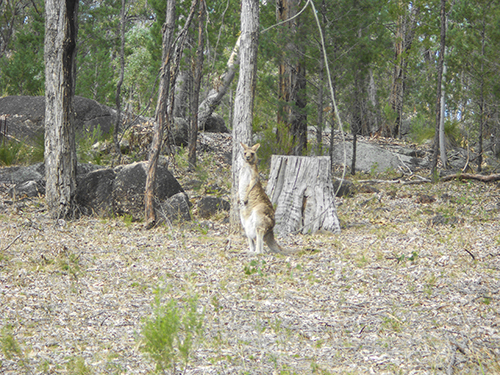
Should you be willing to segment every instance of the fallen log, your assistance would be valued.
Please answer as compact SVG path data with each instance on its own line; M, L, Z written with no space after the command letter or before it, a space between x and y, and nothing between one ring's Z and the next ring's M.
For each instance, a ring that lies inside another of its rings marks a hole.
M500 174L484 175L477 174L461 173L457 173L459 174L449 175L442 178L441 177L441 181L446 182L446 181L450 181L454 179L465 180L469 180L471 179L486 182L500 181Z

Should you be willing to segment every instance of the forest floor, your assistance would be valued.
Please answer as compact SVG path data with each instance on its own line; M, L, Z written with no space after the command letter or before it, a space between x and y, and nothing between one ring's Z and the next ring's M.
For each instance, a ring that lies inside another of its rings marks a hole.
M194 336L185 374L500 374L500 184L471 181L455 181L409 185L381 183L362 190L363 182L353 181L358 190L354 196L336 199L337 211L343 229L340 234L297 235L279 239L283 246L303 249L295 255L246 255L247 244L244 236L230 234L225 212L208 221L195 217L192 223L180 226L162 225L147 231L142 223L131 222L126 216L110 219L86 217L73 221L53 221L47 218L43 197L13 201L6 193L7 186L0 188L0 374L153 374L156 363L142 350L148 342L142 333L147 319L155 316L155 299L164 307L171 300L176 301L178 314L194 303L203 323L201 336ZM229 172L211 158L215 173L207 175L204 184L223 184ZM173 356L180 374L182 358L177 354ZM185 181L199 177L184 174ZM191 199L201 192L189 191Z

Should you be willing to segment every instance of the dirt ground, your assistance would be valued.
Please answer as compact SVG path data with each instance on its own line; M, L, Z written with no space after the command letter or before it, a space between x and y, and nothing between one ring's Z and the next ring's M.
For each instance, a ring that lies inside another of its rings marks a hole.
M0 372L4 374L153 374L154 363L142 350L144 340L141 333L145 319L152 316L155 296L160 296L162 304L174 299L180 308L196 295L199 315L203 316L203 336L195 338L185 374L500 374L500 186L496 183L450 181L445 183L412 185L376 184L351 197L336 199L337 212L343 228L340 234L297 235L279 239L283 246L301 249L297 255L247 255L245 237L230 234L225 213L210 220L195 219L192 223L181 226L162 225L151 230L126 218L107 219L87 217L74 221L48 220L43 198L13 201L6 193L7 186L0 186ZM358 188L367 184L356 182Z

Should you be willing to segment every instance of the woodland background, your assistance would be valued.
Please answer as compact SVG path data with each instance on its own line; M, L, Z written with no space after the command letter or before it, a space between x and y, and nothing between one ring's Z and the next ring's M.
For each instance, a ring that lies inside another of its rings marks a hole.
M327 57L344 130L363 135L375 134L398 137L407 135L416 142L432 138L436 127L440 51L445 50L444 71L441 90L446 94L444 115L447 139L464 147L471 145L481 154L482 138L499 137L500 69L500 5L495 1L448 1L314 0L324 37ZM320 138L323 129L334 125L319 34L311 7L300 13L305 1L281 0L277 2L261 2L257 81L253 126L256 133L271 133L275 153L306 154L308 145L302 141L309 125L316 127ZM121 68L121 10L124 5L124 74L119 97L123 109L138 114L154 116L162 49L161 28L165 20L166 2L158 0L86 1L79 4L76 89L75 93L113 107L117 102L116 94ZM39 0L0 0L0 95L44 95L44 2ZM240 33L240 1L207 1L203 26L205 34L204 58L200 103L209 90L222 84L221 77L227 70L227 62ZM185 100L177 100L179 117L189 117L189 103L193 101L193 76L195 71L199 23L197 19L191 23L189 40L181 62L176 95L184 95ZM231 127L232 105L237 77L217 110ZM185 1L177 5L177 28L182 29L191 5ZM442 17L439 10L443 4L446 12L446 38L441 39ZM293 134L293 144L279 134ZM275 25L299 13L292 21ZM313 149L318 154L323 152L319 146Z

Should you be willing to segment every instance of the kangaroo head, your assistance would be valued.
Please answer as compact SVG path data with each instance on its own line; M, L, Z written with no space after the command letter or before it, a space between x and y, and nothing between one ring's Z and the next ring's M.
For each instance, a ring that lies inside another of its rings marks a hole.
M251 165L255 164L257 161L257 157L256 153L260 145L259 143L254 145L255 146L250 147L243 143L240 143L243 148L243 152L244 160Z

